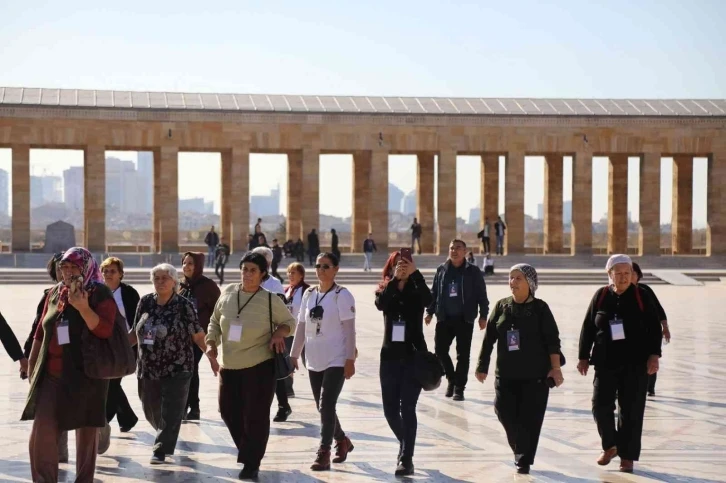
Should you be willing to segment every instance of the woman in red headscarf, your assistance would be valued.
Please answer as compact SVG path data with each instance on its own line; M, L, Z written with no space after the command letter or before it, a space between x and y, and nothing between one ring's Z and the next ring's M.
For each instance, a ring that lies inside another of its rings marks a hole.
M81 343L83 337L93 336L107 340L112 334L117 308L111 292L104 284L97 262L85 248L75 247L64 253L59 265L62 280L50 290L34 339L29 360L30 390L22 420L34 420L29 446L32 481L58 481L58 438L61 431L76 430L76 482L93 482L96 461L98 428L106 426L105 403L109 381L89 378L85 375Z

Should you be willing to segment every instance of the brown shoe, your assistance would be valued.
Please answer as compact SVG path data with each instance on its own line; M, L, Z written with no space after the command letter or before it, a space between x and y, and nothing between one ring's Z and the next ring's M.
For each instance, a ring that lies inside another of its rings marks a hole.
M352 452L355 449L350 439L346 436L344 439L336 441L336 446L335 444L336 452L336 457L331 461L334 463L341 463L346 461L348 453Z
M330 450L321 447L318 451L315 461L311 466L311 470L316 471L325 471L330 470Z
M632 460L629 460L621 459L620 467L619 470L620 472L629 473L633 473L634 463Z
M617 456L617 447L613 446L607 450L602 451L597 461L597 464L603 466L608 465L615 456Z

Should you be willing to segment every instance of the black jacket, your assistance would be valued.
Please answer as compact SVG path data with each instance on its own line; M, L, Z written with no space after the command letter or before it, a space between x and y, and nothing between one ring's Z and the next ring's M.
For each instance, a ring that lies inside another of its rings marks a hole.
M487 294L486 285L481 270L476 266L465 261L463 279L461 284L464 307L463 313L466 321L473 324L477 318L486 318L488 313L489 305ZM437 302L445 296L445 290L444 283L446 271L450 264L449 259L437 268L431 289L432 301L426 310L428 315L436 315L437 319L442 320L446 319L443 305Z
M645 363L651 355L661 356L662 331L658 311L652 298L647 291L632 285L620 295L615 294L610 287L598 289L592 299L585 315L580 336L578 360L589 360L591 364L597 367L613 368L631 364ZM613 341L610 322L616 314L622 320L625 339ZM637 289L642 305L638 302ZM607 291L602 299L603 290Z
M13 361L18 361L24 357L23 351L15 335L4 317L0 313L0 339L6 351Z
M140 297L137 291L129 285L122 282L120 286L122 300L129 327L134 325L134 319L139 301L140 301Z
M417 269L409 278L401 292L397 288L399 280L394 278L389 281L384 290L376 293L375 305L384 314L384 338L381 353L381 360L400 358L413 354L414 350L426 351L427 347L423 332L423 311L431 302L432 298L431 293L422 274ZM405 323L405 342L392 342L392 323L400 317Z

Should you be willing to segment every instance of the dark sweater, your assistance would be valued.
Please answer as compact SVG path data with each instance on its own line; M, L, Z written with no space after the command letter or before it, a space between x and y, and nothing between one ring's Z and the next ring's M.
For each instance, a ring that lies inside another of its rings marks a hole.
M625 365L645 363L651 355L661 356L661 347L662 333L658 310L649 292L632 285L619 296L610 287L598 289L594 295L587 310L583 323L580 336L578 359L587 360L596 367L613 368L621 367ZM616 315L622 320L625 339L612 341L610 322ZM636 291L638 289L643 306L642 311L636 297ZM601 304L600 297L603 290L608 290Z
M480 269L474 265L464 262L458 286L459 293L457 298L463 305L463 317L469 323L473 324L477 318L486 318L489 310L489 302L483 275ZM435 314L439 321L446 320L446 302L445 297L449 297L449 288L446 284L446 273L452 263L448 260L437 268L431 289L432 301L426 310L427 314L431 315Z
M638 286L644 291L648 292L652 299L658 312L658 321L667 321L667 316L655 293L651 287L645 284L639 283Z
M398 290L399 280L394 278L390 280L382 292L376 292L375 306L384 313L384 337L381 352L381 360L388 360L405 358L413 354L415 350L426 351L427 347L423 332L423 314L425 307L431 302L431 294L421 273L417 270L411 275L401 291ZM405 321L405 342L392 342L392 323L400 318Z
M560 353L560 341L558 328L553 315L546 302L535 298L526 303L517 304L511 296L498 301L490 315L477 366L477 372L489 373L491 354L496 343L497 348L496 377L508 379L540 379L545 377L551 368L550 355ZM507 332L513 329L519 331L519 350L509 351L507 343Z

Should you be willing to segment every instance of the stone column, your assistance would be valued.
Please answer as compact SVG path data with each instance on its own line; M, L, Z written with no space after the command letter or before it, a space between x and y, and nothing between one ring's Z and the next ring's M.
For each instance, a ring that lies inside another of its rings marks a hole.
M672 205L672 225L671 229L672 239L672 248L673 254L689 254L692 250L692 229L693 183L693 157L690 155L678 155L673 157L673 174Z
M654 255L660 255L660 211L661 157L660 153L644 153L640 160L640 183L639 220L639 256Z
M372 155L371 151L361 151L353 153L353 181L352 226L350 253L358 253L362 252L363 242L371 229L369 222L370 209L372 205L371 194L371 171Z
M305 234L302 231L302 201L303 189L302 176L303 172L302 159L302 151L292 151L287 153L288 164L287 181L287 212L286 237L294 242L299 238L306 242Z
M588 152L579 152L574 155L572 165L572 214L570 247L571 255L592 255L592 154Z
M628 175L628 155L622 154L610 154L609 159L608 198L608 254L623 253L627 253L628 219L627 207L628 207L627 187Z
M437 221L438 231L437 254L442 255L447 254L449 245L452 239L456 238L457 233L456 224L456 197L457 155L455 150L447 149L439 152L438 157L438 174Z
M557 254L561 253L563 249L563 157L559 154L546 154L545 159L544 182L545 186L544 199L544 253L548 254L552 253Z
M525 250L525 240L524 193L525 177L524 170L525 156L524 152L520 152L514 151L507 154L505 169L505 215L504 220L506 225L505 250L506 255L523 254Z
M29 252L31 248L30 225L30 159L29 146L25 145L13 145L11 154L12 158L12 209L11 234L12 238L11 245L12 252Z
M101 146L86 146L84 153L84 245L90 252L106 252L105 233L106 229L105 222L105 187L106 183L105 164L105 148Z
M369 213L370 229L377 247L378 251L384 254L388 252L389 239L388 208L388 182L389 178L388 174L388 152L376 150L371 152L370 189L371 197L370 195ZM360 251L362 251L362 239Z
M300 214L301 222L301 230L303 234L303 240L307 250L307 235L315 228L320 236L319 223L320 223L319 210L319 150L308 147L302 149L302 190Z
M153 223L155 246L156 251L163 253L167 252L175 254L179 252L178 211L178 146L164 146L153 149L154 161L154 200Z
M720 255L726 255L726 145L722 147L708 156L707 206L707 256ZM15 173L13 170L13 183L15 179Z
M434 212L434 153L417 153L417 182L416 186L417 192L417 218L422 227L421 244L421 249L422 253L434 253L435 235Z
M233 253L242 253L246 251L249 226L249 149L245 147L234 147L221 153L222 164L221 223L220 229Z
M491 153L485 153L481 155L481 184L482 186L480 194L480 227L483 229L486 219L489 218L490 228L490 242L494 247L495 241L495 237L493 225L499 214L499 154Z

